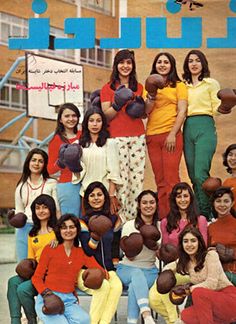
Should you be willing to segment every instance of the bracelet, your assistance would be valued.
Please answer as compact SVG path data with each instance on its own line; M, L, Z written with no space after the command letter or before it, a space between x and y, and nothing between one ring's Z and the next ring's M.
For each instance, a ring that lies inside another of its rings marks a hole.
M154 101L156 100L156 96L151 96L148 92L146 96L149 100Z

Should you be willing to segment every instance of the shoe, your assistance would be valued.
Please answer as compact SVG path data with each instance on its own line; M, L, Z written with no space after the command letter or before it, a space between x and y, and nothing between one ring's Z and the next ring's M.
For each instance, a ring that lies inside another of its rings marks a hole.
M155 322L151 315L147 316L144 318L144 324L155 324Z

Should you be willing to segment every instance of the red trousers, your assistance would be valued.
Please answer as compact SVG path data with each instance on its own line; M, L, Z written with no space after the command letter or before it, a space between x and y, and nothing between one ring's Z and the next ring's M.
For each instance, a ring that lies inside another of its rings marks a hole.
M232 286L229 286L219 291L215 291L210 289L204 288L195 288L192 293L193 305L183 310L181 314L181 319L187 324L228 324L236 321L236 287Z
M183 147L183 139L182 134L180 131L176 136L176 142L175 151L170 153L166 149L164 144L169 133L160 134L156 135L148 135L146 139L149 156L155 177L155 181L157 186L159 203L159 216L161 219L167 216L169 209L169 195L173 187L176 183L180 182L179 173L179 166L181 158Z

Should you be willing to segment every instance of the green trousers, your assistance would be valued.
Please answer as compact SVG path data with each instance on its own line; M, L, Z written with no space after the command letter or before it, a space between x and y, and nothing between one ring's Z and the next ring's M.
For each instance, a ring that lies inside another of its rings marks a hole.
M11 320L11 324L21 324L21 307L23 307L26 316L29 324L37 324L37 315L35 311L35 303L34 298L37 294L37 292L33 285L32 286L31 280L25 280L17 275L12 277L8 281L8 286L7 297L8 301Z
M183 131L184 137L184 154L188 172L190 178L192 183L194 192L196 197L200 213L206 217L209 221L211 218L211 214L210 197L206 194L202 188L202 183L209 177L212 159L216 149L217 142L217 138L214 120L211 116L203 115L198 115L196 116L192 116L187 118L185 122Z

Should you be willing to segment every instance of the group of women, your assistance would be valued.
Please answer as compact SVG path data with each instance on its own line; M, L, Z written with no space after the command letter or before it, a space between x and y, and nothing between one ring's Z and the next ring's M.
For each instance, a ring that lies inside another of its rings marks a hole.
M234 320L234 302L222 290L226 289L230 296L235 296L235 290L230 281L234 282L234 261L224 265L225 275L214 250L208 252L206 246L220 243L236 249L234 228L233 195L229 188L222 188L220 194L216 192L213 201L215 216L219 218L207 228L207 222L212 218L209 197L202 189L202 183L208 178L212 159L216 146L216 137L213 116L220 102L216 95L220 84L211 79L206 56L196 49L189 52L184 62L184 83L177 75L175 58L168 52L159 53L154 60L150 74L162 75L164 86L151 96L137 80L134 52L122 49L115 56L110 81L100 90L101 105L93 106L86 111L82 124L82 130L78 129L80 114L76 106L70 103L63 104L59 110L55 135L49 144L48 155L40 148L30 151L25 161L22 176L17 186L15 196L15 213L26 213L27 225L17 230L17 257L19 261L28 257L39 262L31 281L17 276L10 278L8 284L8 296L11 324L21 324L22 306L29 324L37 323L37 316L45 323L74 323L109 324L117 308L123 287L128 287L128 305L127 324L136 323L141 312L145 324L154 324L150 306L164 317L168 323L173 323L178 317L176 309L171 306L168 296L160 296L154 286L158 273L155 248L151 248L144 243L136 255L130 256L124 248L124 257L120 260L119 241L131 237L133 233L141 233L142 226L149 225L158 228L158 220L161 220L162 244L170 243L179 247L180 254L176 272L182 276L188 274L194 286L206 281L201 287L217 291L231 309L230 318ZM146 131L142 118L131 118L126 111L126 106L134 96L144 96L147 121ZM102 269L105 279L99 289L90 289L84 283L82 267ZM150 190L143 190L146 143L156 182L157 194ZM63 301L65 308L61 314L51 315L44 312L46 299L55 295ZM233 143L224 153L224 164L232 175L231 181L236 175L236 148ZM212 298L206 313L207 322L212 324L224 318L226 324L226 312L213 312L217 299L209 293ZM217 285L206 285L211 279L207 269L208 254L214 256L219 272ZM92 296L89 315L77 304L76 287ZM186 183L180 183L179 166L183 148L188 171L194 190ZM99 234L90 228L90 223L94 216L100 225L106 217L112 222L105 233ZM184 323L191 323L190 314L199 323L204 323L194 304L195 298L193 293L193 306L183 312ZM73 154L82 148L82 154L69 163L65 158L67 149L72 147ZM224 225L232 234L226 242L222 234ZM58 182L49 176L59 172ZM195 243L195 247L187 248L187 242ZM195 229L185 233L186 228ZM184 123L183 134L180 129Z

